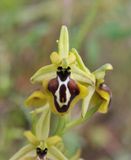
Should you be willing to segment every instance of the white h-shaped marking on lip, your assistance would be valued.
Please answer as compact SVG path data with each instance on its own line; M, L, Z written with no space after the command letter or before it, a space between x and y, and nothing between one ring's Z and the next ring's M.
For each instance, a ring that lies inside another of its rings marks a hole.
M61 108L63 105L67 105L69 101L71 96L70 92L68 88L68 83L70 80L70 79L68 76L67 79L65 81L61 81L59 77L58 78L58 85L59 83L58 88L55 93L57 103L58 103ZM61 85L65 85L66 89L66 102L60 102L60 89Z

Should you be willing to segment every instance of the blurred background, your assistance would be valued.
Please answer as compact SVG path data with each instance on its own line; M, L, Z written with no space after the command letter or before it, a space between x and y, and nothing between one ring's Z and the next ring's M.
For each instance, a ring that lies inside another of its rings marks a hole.
M71 132L64 136L71 155L80 145L82 148L82 157L86 160L131 160L131 109L129 108L131 104L131 70L130 72L131 64L131 0L56 0L0 0L0 160L6 160L20 148L24 145L25 139L23 135L23 130L30 128L31 123L31 119L27 110L23 104L23 100L36 88L30 84L29 79L38 68L50 63L49 56L51 52L57 49L56 41L58 38L60 29L62 24L66 24L68 26L70 37L70 48L75 47L82 57L85 63L91 71L108 62L112 64L114 68L113 72L107 74L106 78L106 82L110 87L112 89L113 95L111 106L108 114L97 114L88 122L81 127L77 127L77 132ZM69 146L68 142L73 142Z

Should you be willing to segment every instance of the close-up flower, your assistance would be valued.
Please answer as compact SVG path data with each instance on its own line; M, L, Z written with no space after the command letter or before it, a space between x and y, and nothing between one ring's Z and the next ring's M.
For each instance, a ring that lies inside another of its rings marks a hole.
M44 108L42 113L40 117L35 126L35 133L34 133L30 131L25 131L24 134L28 141L28 144L27 144L16 153L10 160L81 160L80 157L80 150L79 150L72 156L68 158L64 154L65 151L66 153L66 149L63 142L62 137L56 134L57 135L50 136L50 118L51 114L50 109L48 105L47 104Z
M50 111L49 106L45 106L44 110L37 123L36 122L35 133L34 135L31 131L25 131L25 133L24 134L28 141L28 144L18 151L10 160L45 160L46 158L49 160L68 160L60 150L62 149L59 147L63 146L62 138L61 137L57 135L49 136L50 128ZM59 145L60 144L62 145Z
M89 106L96 105L101 100L103 100L98 109L98 111L103 113L107 112L108 107L111 95L111 94L107 86L106 88L104 83L103 85L105 73L106 70L111 70L112 68L111 64L106 64L95 71L95 72L91 73L87 67L84 64L81 58L78 53L74 48L69 52L69 43L68 32L66 26L63 26L61 30L60 37L58 41L57 40L58 46L58 52L53 52L50 57L52 64L43 67L38 70L31 78L31 83L39 83L42 85L42 89L34 92L31 96L28 97L25 103L28 106L32 106L37 108L44 106L47 102L50 106L52 111L57 114L62 115L69 112L70 109L74 107L76 103L80 100L82 100L82 117L85 117L86 113L88 110Z
M109 87L105 84L105 79L104 81L106 71L112 70L113 68L111 64L108 63L102 66L92 73L95 77L95 81L96 80L95 86L88 86L88 89L89 93L84 99L82 105L82 116L85 117L86 113L87 113L89 108L96 106L97 106L98 110L98 112L103 113L107 113L109 106L111 101L112 93Z
M98 103L99 101L98 99L102 100L101 101L101 103L98 110L101 113L107 113L108 109L109 108L112 96L112 93L110 89L106 84L104 79L105 75L105 72L113 69L112 65L110 64L107 64L103 65L103 66L99 68L95 71L92 73L95 75L96 81L96 90L94 95L93 96L91 101L92 105L94 105Z
M89 93L87 85L88 86L94 86L95 84L95 76L90 72L88 68L85 67L80 57L75 49L70 50L69 52L69 43L68 32L66 26L62 26L62 27L59 40L57 41L58 45L58 54L57 52L53 52L50 57L52 64L43 67L38 70L31 78L31 82L34 83L39 83L43 86L42 87L41 91L36 91L27 99L25 103L27 106L40 107L44 106L47 102L50 106L52 111L60 115L65 115L63 114L68 113L71 108L73 108L78 101L84 99Z

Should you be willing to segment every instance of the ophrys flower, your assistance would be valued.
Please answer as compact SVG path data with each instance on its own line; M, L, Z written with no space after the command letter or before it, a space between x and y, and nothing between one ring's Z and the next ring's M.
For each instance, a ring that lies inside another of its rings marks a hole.
M39 82L43 87L42 91L35 92L35 95L34 92L32 96L27 99L26 104L30 106L30 105L37 106L41 106L45 104L45 102L49 103L53 112L59 114L59 115L63 115L69 111L78 101L83 99L87 94L88 96L88 91L87 86L90 85L94 85L95 83L95 78L93 74L86 68L85 68L81 59L77 52L73 48L70 52L69 49L69 41L67 28L64 25L61 30L60 37L58 43L58 52L53 52L50 57L52 64L46 66L41 68L31 77L31 81L32 83ZM39 94L41 96L38 96L38 92Z
M26 159L35 160L46 160L47 157L47 160L68 160L63 154L57 146L60 143L62 143L62 139L60 136L56 135L50 137L49 135L50 125L50 111L49 106L45 106L45 107L41 116L38 121L36 125L35 132L35 134L34 134L30 131L26 131L24 134L28 140L28 144L18 151L10 160L28 160Z

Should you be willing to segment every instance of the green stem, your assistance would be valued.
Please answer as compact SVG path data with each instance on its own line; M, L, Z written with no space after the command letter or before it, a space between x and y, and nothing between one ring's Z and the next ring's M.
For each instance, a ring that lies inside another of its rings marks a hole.
M57 130L56 128L55 134L60 135L61 135L61 134L63 131L68 121L68 116L70 115L63 115L65 116L60 116L58 119Z

